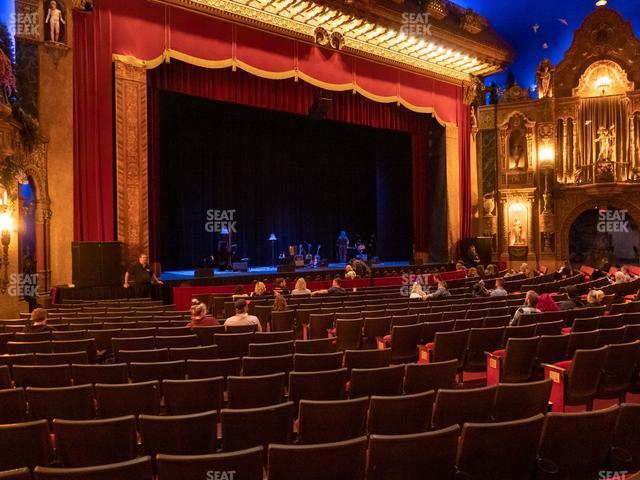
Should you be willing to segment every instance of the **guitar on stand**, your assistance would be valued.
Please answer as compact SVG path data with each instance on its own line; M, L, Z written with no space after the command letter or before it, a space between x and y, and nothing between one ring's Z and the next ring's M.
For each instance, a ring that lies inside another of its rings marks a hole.
M304 257L305 259L304 254L302 243L300 243L298 247L298 249L297 253L294 257L294 263L296 267L304 267L304 262L305 264Z
M313 268L317 268L319 266L321 259L319 252L320 252L321 246L319 243L317 246L316 252L313 258Z

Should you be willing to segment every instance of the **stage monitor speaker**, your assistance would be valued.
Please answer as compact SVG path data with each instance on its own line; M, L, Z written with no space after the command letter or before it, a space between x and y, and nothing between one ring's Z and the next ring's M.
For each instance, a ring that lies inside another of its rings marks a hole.
M213 277L214 275L214 269L212 268L199 268L197 269L196 269L194 274L195 278L202 278Z
M295 265L293 264L284 264L282 265L278 265L277 268L277 272L280 273L294 273L295 271Z
M314 101L314 102L309 109L309 118L315 120L321 120L325 118L328 112L332 105L332 98L320 94Z
M119 242L72 242L72 281L75 285L83 287L89 286L116 285L122 283L124 270L122 262L122 244Z
M481 263L485 265L492 262L492 237L469 237L464 239L463 240L463 258L466 264L472 265L475 263L473 258L472 247L474 247L480 259Z
M238 271L247 272L248 270L248 262L240 261L242 262L233 262L232 265L232 270L234 271Z

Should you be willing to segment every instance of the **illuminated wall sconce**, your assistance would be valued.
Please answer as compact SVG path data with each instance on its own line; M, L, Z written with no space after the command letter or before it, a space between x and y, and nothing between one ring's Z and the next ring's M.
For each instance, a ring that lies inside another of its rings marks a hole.
M9 283L9 275L8 271L9 263L9 247L11 240L11 232L13 229L13 219L9 210L5 207L0 215L0 243L2 246L2 256L0 259L0 267L2 271L2 276L0 279L0 293L6 294Z
M540 166L544 173L543 209L543 214L547 214L552 212L552 194L549 188L549 178L554 166L555 160L555 151L553 145L546 144L541 147L539 151L539 156Z

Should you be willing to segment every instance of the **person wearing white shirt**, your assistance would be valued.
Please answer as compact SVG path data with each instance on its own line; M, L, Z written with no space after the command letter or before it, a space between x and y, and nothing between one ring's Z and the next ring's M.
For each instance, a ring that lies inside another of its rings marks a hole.
M257 331L262 331L261 326L257 317L252 315L248 315L248 303L244 298L240 298L235 301L235 311L237 313L233 316L228 318L224 323L225 327L230 326L238 326L257 325Z

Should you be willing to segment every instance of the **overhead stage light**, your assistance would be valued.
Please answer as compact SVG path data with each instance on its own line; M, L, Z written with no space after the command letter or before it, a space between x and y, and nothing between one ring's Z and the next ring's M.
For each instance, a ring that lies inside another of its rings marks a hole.
M606 0L599 0L596 2L596 6L601 7L603 7L607 5L608 1Z

